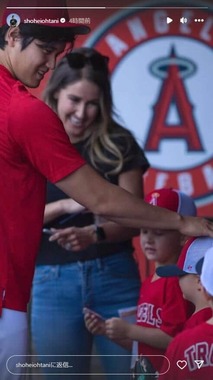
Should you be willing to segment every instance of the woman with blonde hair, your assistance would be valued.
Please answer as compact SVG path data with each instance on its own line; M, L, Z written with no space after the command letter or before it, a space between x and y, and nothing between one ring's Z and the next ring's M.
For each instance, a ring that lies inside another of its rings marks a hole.
M43 355L61 355L57 360L67 361L65 355L78 355L74 357L70 356L74 372L80 374L88 374L93 342L103 365L103 371L111 379L123 379L123 374L129 372L131 352L122 348L103 337L90 334L84 324L83 308L87 307L107 318L119 315L119 310L136 306L139 292L140 282L137 266L133 257L132 237L138 234L138 230L121 226L113 222L100 219L68 197L52 184L48 184L47 201L45 211L44 222L46 230L53 228L57 229L51 237L43 233L41 246L34 278L32 304L32 338L36 352L43 361ZM60 61L47 85L44 96L45 101L59 116L70 141L93 168L106 179L116 185L139 197L143 197L143 183L142 176L150 166L142 149L129 131L113 120L113 106L107 58L91 48L78 48L66 56ZM59 372L66 372L71 369L65 368Z

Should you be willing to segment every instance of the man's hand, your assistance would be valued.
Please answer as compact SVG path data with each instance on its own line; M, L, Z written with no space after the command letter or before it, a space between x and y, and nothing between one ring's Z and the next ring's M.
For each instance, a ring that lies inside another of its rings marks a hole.
M182 234L186 236L208 236L213 237L213 223L208 220L204 218L198 217L182 216L182 219L180 229L179 229Z

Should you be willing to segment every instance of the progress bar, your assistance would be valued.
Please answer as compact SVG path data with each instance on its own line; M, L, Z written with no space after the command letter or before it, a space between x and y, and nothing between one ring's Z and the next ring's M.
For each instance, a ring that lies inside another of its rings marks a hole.
M105 9L108 7L97 7L99 6L95 7L26 7L16 6L14 7L8 6L7 9L17 9L15 10L22 9L40 9L38 10L47 9L53 10L64 9Z
M52 10L63 9L152 9L189 9L208 9L208 6L204 6L196 7L198 6L192 7L170 7L166 6L160 7L150 7L130 6L123 7L123 6L118 7L104 6L94 6L96 7L91 6L87 7L88 6L76 7L32 7L23 7L19 6L11 7L13 6L8 6L7 9L17 9L15 10L22 9L48 9Z

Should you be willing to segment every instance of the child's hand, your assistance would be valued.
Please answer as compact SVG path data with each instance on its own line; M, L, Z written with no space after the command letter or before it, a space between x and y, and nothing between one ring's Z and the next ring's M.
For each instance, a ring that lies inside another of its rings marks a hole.
M128 333L130 324L122 319L113 317L113 318L108 319L105 321L105 325L106 333L107 337L113 340L120 339L127 339L128 337Z
M100 318L94 313L87 311L85 311L84 316L84 318L85 324L89 332L95 335L106 335L105 324L105 320L104 320Z

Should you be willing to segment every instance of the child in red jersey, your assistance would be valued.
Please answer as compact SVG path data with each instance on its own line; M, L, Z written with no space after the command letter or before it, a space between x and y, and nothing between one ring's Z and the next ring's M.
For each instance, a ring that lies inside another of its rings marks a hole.
M169 346L166 355L170 363L170 368L161 378L161 380L199 380L203 378L209 379L213 379L213 318L211 315L211 318L193 328L185 330L176 337ZM213 246L206 251L200 277L204 293L207 300L213 313ZM200 261L196 267L199 274L200 266Z
M210 248L213 247L213 239L206 237L200 237L198 238L191 238L187 241L182 250L181 254L177 263L177 265L170 265L157 268L157 274L162 277L173 277L175 276L179 278L179 284L183 294L184 298L194 304L195 310L193 314L186 322L184 326L184 330L188 328L192 328L205 321L209 319L212 315L212 311L204 295L202 290L202 286L200 282L200 277L196 270L196 263L199 259L204 257L205 252Z
M182 330L185 323L191 312L189 303L183 299L182 293L177 278L161 278L155 273L146 279L141 288L137 310L137 325L128 323L120 318L112 318L105 321L101 321L91 313L86 313L85 320L88 330L94 333L104 334L109 338L114 340L118 343L138 341L138 355L146 355L154 368L159 371L164 360L164 356L167 346L175 335ZM140 238L142 249L148 260L154 261L156 267L172 264L176 263L186 238L178 232L169 230L149 229L141 229ZM172 189L160 189L152 192L145 197L146 201L151 204L177 211L182 214L193 215L196 213L196 208L191 198L179 191Z

